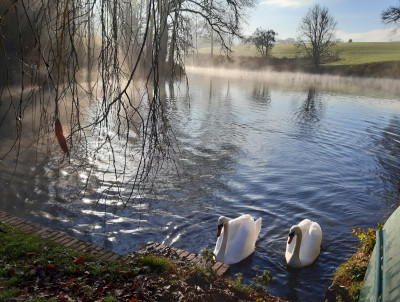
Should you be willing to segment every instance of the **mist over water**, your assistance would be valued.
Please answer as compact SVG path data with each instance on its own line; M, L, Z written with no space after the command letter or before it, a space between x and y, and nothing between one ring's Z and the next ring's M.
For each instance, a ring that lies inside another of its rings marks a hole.
M365 94L371 96L381 96L392 97L400 94L400 79L357 77L346 77L337 75L321 74L313 74L298 72L279 72L271 70L266 70L254 71L238 69L213 68L189 66L186 70L191 74L208 75L210 76L233 80L237 79L264 82L270 85L279 85L285 87L298 88L302 89L305 87L315 87L321 90L325 90L335 92L344 92L361 94Z
M248 72L217 69L189 68L188 87L185 80L167 87L165 107L168 121L174 131L178 144L173 155L175 165L165 165L153 185L153 192L145 191L133 202L124 207L119 201L118 194L127 194L128 189L104 190L112 183L107 152L99 154L93 174L94 180L82 200L76 200L76 187L87 181L87 173L74 173L56 157L48 157L29 149L23 152L16 170L8 158L0 162L0 209L56 229L60 229L80 238L111 249L122 254L135 250L148 241L155 241L200 254L204 248L214 249L218 216L223 215L231 218L250 213L254 218L263 217L262 227L255 253L241 263L231 266L231 275L241 271L248 282L255 276L254 265L271 271L275 279L270 286L270 293L293 300L322 301L334 271L342 261L354 252L359 240L351 235L351 227L373 228L391 212L398 199L400 128L400 105L398 81L331 77L292 73ZM317 221L324 232L321 255L313 265L299 270L286 268L284 253L289 228L305 218ZM132 177L136 163L132 162L124 177ZM141 143L131 140L132 153L139 148ZM0 149L8 137L0 136ZM105 198L99 200L100 192L106 192ZM87 141L94 145L96 141L94 136ZM122 156L121 150L113 150Z

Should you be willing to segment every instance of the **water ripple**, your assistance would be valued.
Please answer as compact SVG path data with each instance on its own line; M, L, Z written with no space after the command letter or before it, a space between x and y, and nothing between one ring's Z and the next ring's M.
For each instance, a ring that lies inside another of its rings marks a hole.
M237 81L233 78L212 78L196 74L189 77L190 90L186 91L185 85L180 86L176 97L170 97L166 105L169 121L180 144L176 155L177 167L161 170L151 192L142 192L132 204L124 205L119 197L129 194L130 188L124 187L122 179L116 180L108 165L108 151L87 160L95 168L79 174L48 159L36 163L31 160L37 154L27 151L22 156L17 170L8 160L0 163L1 209L68 232L80 238L111 249L122 254L136 249L149 240L160 242L195 253L214 248L218 215L234 218L244 213L264 219L254 255L232 267L232 275L241 271L248 282L255 276L254 265L270 270L275 277L269 289L272 293L295 300L321 301L330 282L332 273L343 259L351 255L358 240L351 236L351 227L373 228L398 200L397 192L400 167L398 152L400 145L400 102L394 98L371 97L354 94L336 88L332 91L324 91L314 87L283 87L258 79ZM313 265L298 271L286 267L284 255L289 227L305 218L318 221L324 232L321 255ZM73 201L77 190L90 175L90 187L82 200ZM130 179L134 174L137 163L131 162L123 178ZM124 160L124 145L120 144L121 152L115 152L121 165ZM88 139L93 143L92 148L96 147L96 135ZM129 152L137 152L134 144ZM1 139L5 144L7 137Z

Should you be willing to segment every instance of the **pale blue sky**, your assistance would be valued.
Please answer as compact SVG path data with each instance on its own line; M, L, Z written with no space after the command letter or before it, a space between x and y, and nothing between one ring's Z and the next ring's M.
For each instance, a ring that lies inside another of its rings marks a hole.
M297 29L301 20L311 6L316 3L326 6L331 14L337 22L337 37L345 41L351 38L355 41L400 41L400 30L394 33L393 26L388 26L382 23L380 17L382 11L390 6L400 6L400 1L396 0L296 0L258 0L258 5L250 12L247 25L244 30L244 34L250 34L258 27L275 30L279 34L277 39L296 38L298 35Z

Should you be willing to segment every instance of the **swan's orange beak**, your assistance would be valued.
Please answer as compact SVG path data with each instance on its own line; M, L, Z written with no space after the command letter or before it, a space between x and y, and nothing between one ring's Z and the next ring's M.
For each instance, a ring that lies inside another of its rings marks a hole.
M292 241L295 235L295 232L294 231L289 234L288 244L290 244Z

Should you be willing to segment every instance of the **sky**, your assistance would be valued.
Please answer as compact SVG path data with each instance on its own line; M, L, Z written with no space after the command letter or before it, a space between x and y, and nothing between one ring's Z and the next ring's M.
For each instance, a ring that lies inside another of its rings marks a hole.
M258 4L249 14L248 25L244 27L244 35L250 35L259 27L266 29L272 29L278 33L278 39L296 38L299 35L297 30L302 18L306 15L310 7L317 3L328 8L329 12L337 22L337 27L336 37L344 41L351 39L355 42L375 42L400 41L400 29L395 32L393 25L389 26L382 23L381 18L382 11L392 6L400 6L400 0L258 0Z

